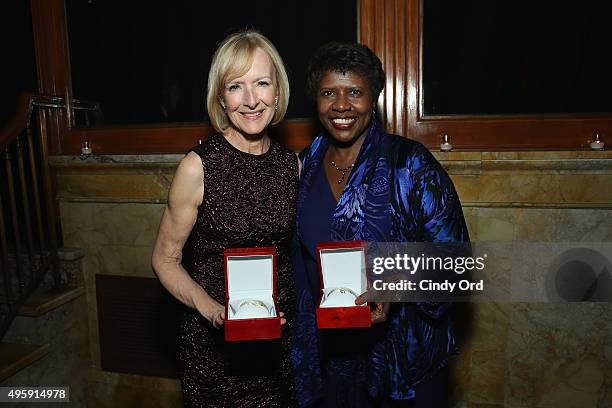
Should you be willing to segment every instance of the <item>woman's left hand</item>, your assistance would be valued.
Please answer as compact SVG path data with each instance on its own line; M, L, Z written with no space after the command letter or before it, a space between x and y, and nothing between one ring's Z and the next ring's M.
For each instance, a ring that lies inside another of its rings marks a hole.
M287 322L286 318L283 316L285 316L283 312L279 312L280 322L281 326L286 324Z
M371 323L373 324L386 322L389 312L390 307L390 303L386 302L375 302L374 305L375 306L371 311Z
M382 323L386 321L389 313L390 307L390 302L373 302L374 307L371 311L371 323L373 324ZM355 303L357 305L361 305L369 301L368 299L371 291L367 291L362 294L356 298Z

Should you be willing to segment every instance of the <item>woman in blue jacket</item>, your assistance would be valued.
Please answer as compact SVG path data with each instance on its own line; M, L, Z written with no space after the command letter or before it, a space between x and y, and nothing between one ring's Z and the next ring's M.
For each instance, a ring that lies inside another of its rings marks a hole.
M460 203L452 182L441 166L422 144L402 137L387 134L376 118L376 102L384 85L385 77L380 60L365 46L358 44L331 43L321 47L311 59L308 70L308 87L317 104L318 114L324 130L301 154L302 166L297 209L298 237L295 264L298 313L292 357L295 369L297 398L301 406L332 407L445 407L446 382L444 369L450 357L457 353L447 304L434 302L377 304L371 315L373 325L371 329L317 331L314 308L320 291L315 248L318 242L361 240L373 242L468 242L469 238Z

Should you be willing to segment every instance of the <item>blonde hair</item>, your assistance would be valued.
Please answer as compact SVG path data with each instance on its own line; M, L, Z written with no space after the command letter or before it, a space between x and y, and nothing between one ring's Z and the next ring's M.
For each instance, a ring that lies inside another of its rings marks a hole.
M254 58L255 50L260 49L268 55L275 71L275 79L278 92L278 106L270 124L275 125L283 119L287 109L290 92L288 77L282 60L275 47L265 36L254 30L244 30L230 35L221 42L214 55L208 77L207 96L207 110L212 125L219 132L223 132L229 125L229 120L220 102L220 98L227 82L243 75L250 69Z

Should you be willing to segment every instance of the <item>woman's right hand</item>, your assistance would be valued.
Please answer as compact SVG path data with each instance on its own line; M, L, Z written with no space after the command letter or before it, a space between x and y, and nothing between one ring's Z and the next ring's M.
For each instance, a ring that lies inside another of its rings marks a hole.
M204 316L210 321L213 326L214 327L218 329L222 327L224 323L225 314L225 310L220 304L219 307L215 307L210 313L208 317Z
M198 285L193 294L192 295L192 302L198 312L212 324L216 328L220 328L223 326L225 318L225 307L213 299Z

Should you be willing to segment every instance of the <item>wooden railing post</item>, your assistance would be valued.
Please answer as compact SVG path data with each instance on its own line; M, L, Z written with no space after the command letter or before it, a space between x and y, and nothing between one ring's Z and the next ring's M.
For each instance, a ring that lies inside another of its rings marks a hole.
M15 186L13 173L12 156L9 148L7 147L4 152L4 156L6 177L8 196L9 209L12 221L12 229L15 246L15 258L18 281L19 293L23 293L25 286L24 268L23 264L21 242L21 227L19 221L20 218L17 211Z
M33 240L33 231L30 213L30 202L28 194L28 184L26 177L24 162L24 150L20 135L16 139L16 151L19 180L23 215L25 224L25 242L28 250L30 279L34 278L35 265Z
M378 105L387 129L390 132L406 136L408 132L409 109L414 109L408 103L409 83L408 48L409 0L360 0L359 5L360 24L359 41L370 48L381 59L386 76L385 87L379 98Z
M50 110L46 118L48 135L49 150L50 154L63 154L63 139L67 134L73 122L72 95L72 88L70 76L70 66L67 33L67 22L64 0L30 0L31 4L32 22L37 69L38 85L38 93L42 95L54 95L62 97L65 102L65 108L60 110Z

